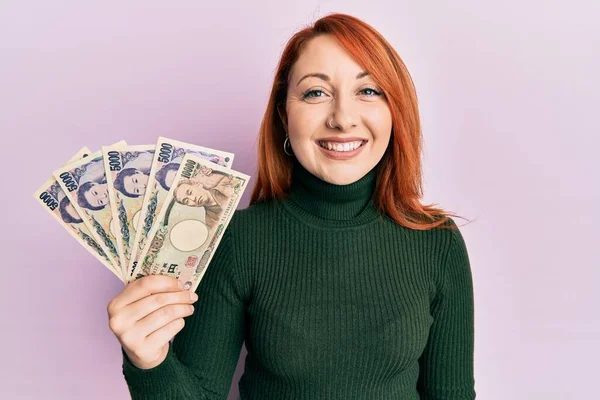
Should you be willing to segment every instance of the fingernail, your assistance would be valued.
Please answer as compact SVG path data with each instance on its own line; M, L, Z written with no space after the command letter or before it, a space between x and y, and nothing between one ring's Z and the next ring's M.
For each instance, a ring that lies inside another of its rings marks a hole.
M198 296L195 292L191 292L193 293L190 293L190 297L193 302L194 300L194 302L198 300Z

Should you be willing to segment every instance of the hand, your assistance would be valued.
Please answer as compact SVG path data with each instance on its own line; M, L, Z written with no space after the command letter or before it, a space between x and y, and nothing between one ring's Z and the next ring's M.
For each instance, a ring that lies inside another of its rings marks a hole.
M195 308L191 305L198 299L196 293L183 290L177 279L164 275L147 275L130 283L117 295L110 301L107 307L110 329L116 336L130 360L137 367L143 369L152 368L162 363L167 356L169 341L183 328L185 323L183 318L192 314Z

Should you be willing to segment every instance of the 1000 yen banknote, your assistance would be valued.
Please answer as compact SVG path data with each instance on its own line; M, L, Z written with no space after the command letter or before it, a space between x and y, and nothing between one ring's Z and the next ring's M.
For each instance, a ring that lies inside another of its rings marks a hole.
M188 153L193 154L216 165L231 168L235 154L186 143L162 137L159 137L157 142L145 196L133 244L131 260L128 266L129 273L125 280L130 280L136 267L139 256L147 242L148 236L154 222L164 203L165 199L183 159L184 155Z
M88 227L84 224L82 219L54 177L52 177L45 182L39 189L35 191L34 196L39 203L47 210L60 225L68 231L70 235L86 249L91 254L122 281L121 273L116 271L106 254L92 237ZM88 148L83 147L67 164L87 156L91 153Z
M96 241L101 247L124 280L123 268L120 262L115 235L115 224L110 206L102 151L98 151L87 157L54 171L53 175L56 179L76 210L82 218ZM117 144L124 146L127 144L123 141Z
M123 267L128 265L131 258L131 248L135 237L153 158L156 145L117 146L103 146L104 162L111 212L117 222L115 235L120 256L120 261Z
M142 251L131 280L154 274L169 275L183 281L186 289L195 291L235 211L243 193L247 186L250 176L212 163L207 160L191 154L186 154L182 161L182 165L174 179L163 206L149 234L150 241Z

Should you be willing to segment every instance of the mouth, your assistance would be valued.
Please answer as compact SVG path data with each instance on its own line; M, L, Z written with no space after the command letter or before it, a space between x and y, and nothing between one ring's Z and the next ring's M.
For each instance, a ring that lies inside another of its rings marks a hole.
M368 140L359 140L342 142L324 141L318 140L316 143L322 153L328 158L334 160L348 160L357 156L363 149Z
M326 150L338 153L352 152L359 148L363 147L367 142L367 140L360 140L341 142L319 140L315 142L322 148Z

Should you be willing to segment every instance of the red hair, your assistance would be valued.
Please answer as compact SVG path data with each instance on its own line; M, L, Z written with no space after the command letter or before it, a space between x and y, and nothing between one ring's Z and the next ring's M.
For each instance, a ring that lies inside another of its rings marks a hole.
M320 18L312 25L294 34L285 47L278 65L266 110L260 127L258 141L258 170L249 205L275 198L286 199L291 183L292 160L284 153L285 127L279 113L285 116L285 105L291 68L299 56L304 45L311 39L322 34L331 34L339 43L373 78L383 91L392 115L392 130L389 144L380 162L374 196L374 202L379 211L384 213L398 224L412 229L425 230L437 227L450 229L456 225L446 223L450 216L459 217L454 214L434 207L435 204L421 205L419 199L422 195L422 167L421 163L422 137L416 91L411 77L405 65L395 50L373 27L350 15L335 13Z

